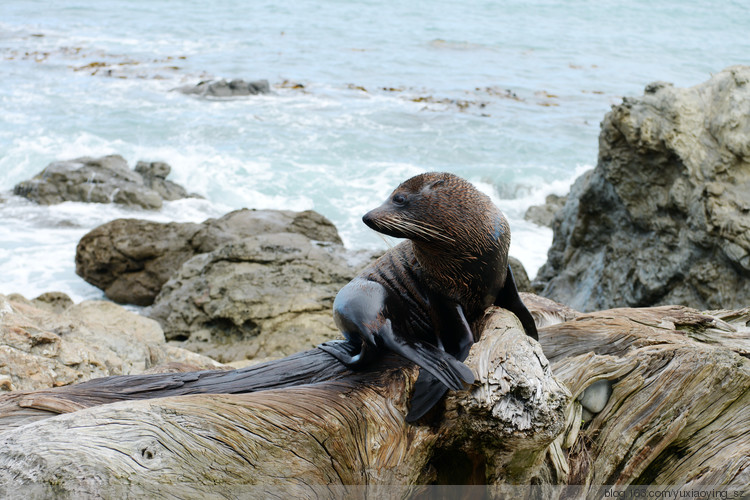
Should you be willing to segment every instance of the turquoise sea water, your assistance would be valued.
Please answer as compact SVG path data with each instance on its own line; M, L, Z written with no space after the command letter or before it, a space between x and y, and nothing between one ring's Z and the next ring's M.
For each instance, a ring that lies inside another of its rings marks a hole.
M564 194L575 177L596 162L599 121L622 96L640 96L645 85L659 79L691 87L731 64L750 64L750 4L743 2L660 1L506 1L297 1L284 3L265 1L61 1L3 0L0 9L0 191L0 293L19 292L31 297L50 290L63 290L78 300L102 295L75 275L73 258L77 241L91 228L119 216L197 222L241 207L315 209L334 221L349 248L385 246L385 242L359 221L365 210L377 206L400 181L425 170L447 170L470 179L491 195L509 218L513 235L510 253L522 259L532 277L545 260L552 232L523 221L524 210L550 193ZM158 213L76 203L41 208L9 194L16 183L31 177L53 160L121 153L133 166L138 159L167 161L173 168L170 178L207 198L169 203ZM205 100L170 91L176 87L210 78L268 79L273 94L225 100Z

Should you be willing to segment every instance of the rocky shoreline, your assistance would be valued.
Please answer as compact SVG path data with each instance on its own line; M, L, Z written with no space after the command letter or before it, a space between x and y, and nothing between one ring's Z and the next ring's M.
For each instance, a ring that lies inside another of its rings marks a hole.
M698 309L740 309L750 304L750 126L750 67L731 67L694 88L680 90L662 82L648 85L642 98L628 98L606 115L602 124L598 165L577 180L566 198L549 198L547 206L530 210L528 216L540 224L552 224L554 239L547 262L531 286L520 263L512 263L522 291L532 291L578 311L677 304ZM335 293L376 255L345 249L333 223L314 211L240 210L200 223L162 223L133 219L117 219L93 229L80 240L75 257L77 275L101 289L114 302L145 307L140 316L154 333L148 342L134 334L129 343L162 345L140 361L91 361L92 369L78 359L96 360L92 353L69 357L58 336L66 329L58 325L72 314L85 331L88 319L79 319L76 311L103 309L105 314L135 315L108 302L75 304L63 295L53 294L30 301L18 296L3 297L1 324L6 361L0 369L3 390L23 387L28 371L16 367L44 345L58 346L41 356L59 361L66 369L43 368L58 377L42 377L50 386L71 383L86 377L145 370L161 363L184 362L187 358L173 349L185 348L223 363L288 355L340 336L329 313ZM55 161L32 179L16 186L14 192L43 205L70 200L131 205L154 211L165 201L195 195L167 179L171 166L158 162L139 162L131 171L122 156ZM67 369L80 366L79 375L65 375ZM207 366L201 357L192 361Z
M397 356L388 354L365 370L351 372L315 345L340 336L330 312L335 293L376 255L345 249L333 223L314 211L237 210L201 223L168 223L116 218L83 235L76 250L76 273L125 307L106 300L73 302L66 294L51 292L30 300L16 294L0 295L0 492L7 495L30 487L43 496L110 496L120 491L189 497L257 484L346 485L441 484L536 485L548 493L562 485L575 485L581 499L604 485L675 485L682 490L746 491L750 451L750 256L750 67L732 67L693 89L676 89L663 83L649 85L643 98L626 100L604 117L597 167L578 178L565 199L554 198L528 216L553 225L554 239L548 261L533 284L539 294L521 293L539 329L539 341L528 338L514 314L494 306L472 328L481 335L466 361L479 380L467 391L451 391L435 414L413 426L403 420L418 370ZM140 161L132 172L119 156L56 162L16 191L40 203L57 203L68 198L101 203L126 203L152 211L173 193L182 198L188 192L166 180L169 165ZM519 262L512 262L521 289L532 286Z

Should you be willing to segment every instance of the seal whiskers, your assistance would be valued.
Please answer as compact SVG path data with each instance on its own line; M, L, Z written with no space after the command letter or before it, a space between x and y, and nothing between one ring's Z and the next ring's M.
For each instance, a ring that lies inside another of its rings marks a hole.
M455 239L447 235L440 232L440 228L422 221L413 220L403 217L390 217L379 220L380 225L387 229L404 234L411 234L413 237L420 236L427 240L439 240L448 243L453 243Z

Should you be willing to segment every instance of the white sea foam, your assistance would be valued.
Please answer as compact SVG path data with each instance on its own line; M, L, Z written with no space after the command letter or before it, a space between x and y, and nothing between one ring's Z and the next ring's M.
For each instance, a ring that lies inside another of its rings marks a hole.
M134 218L166 222L200 222L210 217L218 217L225 213L224 207L218 207L206 200L192 198L168 202L158 211L128 208L112 204L94 204L74 202L67 202L52 206L41 206L19 197L6 194L6 202L0 204L0 220L5 221L0 226L0 268L3 272L3 278L0 282L0 294L19 293L28 298L33 298L47 291L62 291L77 301L104 297L101 291L85 282L75 274L75 257L77 242L91 229L117 218Z
M516 198L501 198L498 193L497 186L480 181L475 183L478 189L488 195L507 217L511 230L511 245L509 253L521 261L531 279L535 277L538 270L547 261L547 252L552 242L552 229L539 226L524 219L524 215L530 206L544 204L546 198L549 194L566 195L572 183L584 172L593 167L589 165L579 165L574 170L572 174L550 182L537 179L537 183L523 195Z

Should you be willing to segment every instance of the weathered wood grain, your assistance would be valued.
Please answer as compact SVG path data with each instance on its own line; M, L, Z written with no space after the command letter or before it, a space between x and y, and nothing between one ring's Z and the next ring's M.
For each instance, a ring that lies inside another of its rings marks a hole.
M572 321L551 326L540 331L540 339L556 376L563 380L576 399L595 381L608 380L613 388L605 408L582 425L571 421L581 416L580 403L574 402L568 416L569 427L553 444L564 461L556 466L556 474L564 483L591 485L661 484L666 485L719 485L745 487L750 480L750 361L747 357L749 315L747 310L723 315L735 324L678 305L638 309L617 309L581 315Z
M283 496L328 497L338 485L369 485L360 497L400 497L419 493L418 484L583 485L574 496L596 498L600 485L721 485L741 491L750 483L750 363L748 356L750 310L703 313L677 306L612 310L583 314L540 301L530 308L536 318L548 317L549 325L540 329L540 343L527 339L514 316L493 308L477 327L484 333L467 360L478 380L468 391L450 392L443 403L415 426L403 422L417 369L395 356L388 356L370 371L351 373L318 350L233 372L204 372L136 377L115 377L48 391L10 395L0 398L0 465L0 494L27 490L64 497L126 494L143 497L213 498ZM563 491L552 488L544 491L553 497Z

